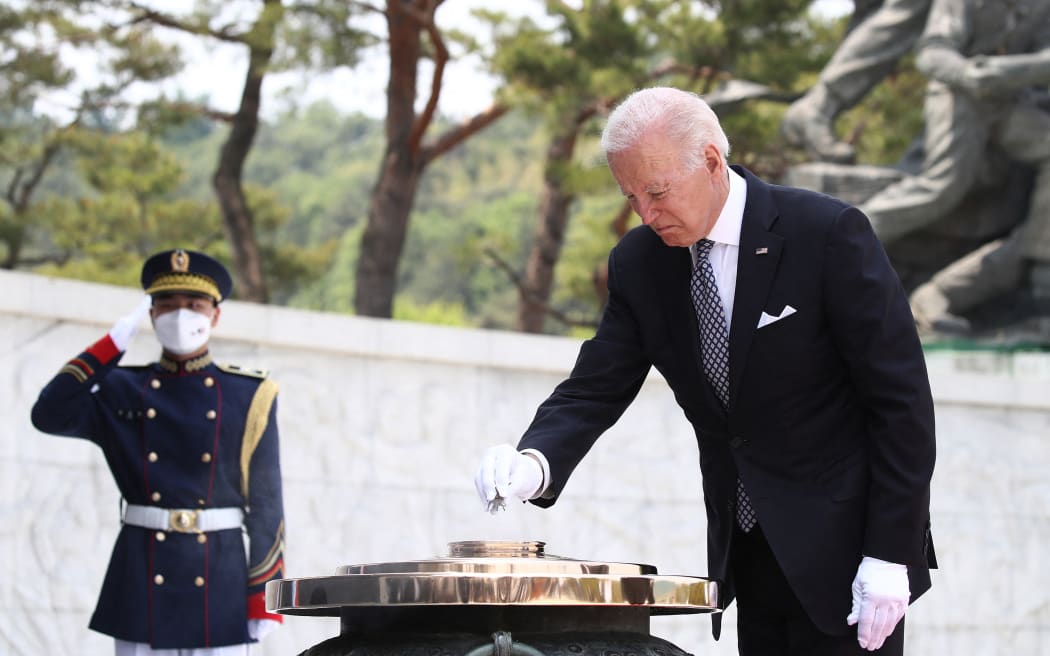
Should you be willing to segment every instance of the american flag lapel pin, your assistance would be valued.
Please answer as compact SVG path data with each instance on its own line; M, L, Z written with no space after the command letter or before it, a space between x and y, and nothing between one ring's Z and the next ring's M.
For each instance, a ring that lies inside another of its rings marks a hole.
M755 250L755 254L758 255L764 255L768 253L768 248L766 247L760 247Z

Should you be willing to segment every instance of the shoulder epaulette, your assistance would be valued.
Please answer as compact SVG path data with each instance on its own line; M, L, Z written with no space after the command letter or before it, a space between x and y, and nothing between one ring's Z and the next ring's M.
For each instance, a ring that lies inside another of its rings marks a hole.
M232 364L226 363L217 363L216 366L221 370L227 373L262 379L267 378L268 374L267 370L247 368Z

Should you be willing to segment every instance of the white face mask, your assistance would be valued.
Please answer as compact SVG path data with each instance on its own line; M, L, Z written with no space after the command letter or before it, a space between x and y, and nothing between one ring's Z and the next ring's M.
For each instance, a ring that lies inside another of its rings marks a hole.
M166 313L159 316L154 320L154 329L157 337L164 349L176 355L183 355L191 353L199 349L207 343L210 335L211 320L208 316L181 307L176 311Z

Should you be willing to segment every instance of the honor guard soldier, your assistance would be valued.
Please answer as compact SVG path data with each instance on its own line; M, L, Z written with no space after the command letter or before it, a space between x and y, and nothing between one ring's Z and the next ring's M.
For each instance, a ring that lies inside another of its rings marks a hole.
M116 638L116 656L159 654L227 656L248 654L250 646L281 621L281 616L266 613L264 595L266 581L283 577L284 524L276 406L277 385L262 372L214 363L209 350L209 335L232 288L231 277L221 264L205 254L181 249L156 253L144 263L140 280L147 295L133 312L117 322L107 335L68 362L44 388L32 410L33 425L47 433L88 439L100 446L123 499L122 524L89 628ZM117 366L147 312L163 349L159 361L145 366Z

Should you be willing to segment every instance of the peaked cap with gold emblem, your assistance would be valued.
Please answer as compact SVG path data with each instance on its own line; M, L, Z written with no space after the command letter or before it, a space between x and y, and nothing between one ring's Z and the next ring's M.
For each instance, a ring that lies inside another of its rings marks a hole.
M186 293L205 295L213 299L218 303L227 298L232 289L232 280L226 268L218 261L203 253L181 249L174 249L153 254L144 264L141 275L141 284L147 294Z

